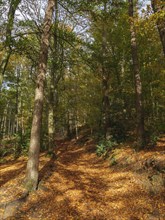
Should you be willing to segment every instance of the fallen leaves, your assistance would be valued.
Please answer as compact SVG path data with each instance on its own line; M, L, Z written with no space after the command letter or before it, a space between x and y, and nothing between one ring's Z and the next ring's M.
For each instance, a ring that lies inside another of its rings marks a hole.
M89 145L80 146L74 142L59 143L58 152L58 158L54 161L42 154L40 160L40 172L41 186L38 191L31 193L19 209L16 215L16 219L57 220L67 220L71 219L88 220L118 220L139 219L147 220L152 218L165 220L164 211L165 209L163 197L159 192L152 194L142 184L146 177L143 171L139 174L136 170L141 167L143 163L146 159L154 156L162 160L162 151L138 152L140 153L133 152L131 148L125 147L116 151L116 157L118 164L110 168L108 162L96 157L95 153L88 152ZM0 220L4 216L5 204L17 199L24 193L24 189L21 183L23 181L26 163L25 158L20 159L14 162L4 165L0 167L2 186L0 190ZM63 145L66 150L68 151L63 150Z

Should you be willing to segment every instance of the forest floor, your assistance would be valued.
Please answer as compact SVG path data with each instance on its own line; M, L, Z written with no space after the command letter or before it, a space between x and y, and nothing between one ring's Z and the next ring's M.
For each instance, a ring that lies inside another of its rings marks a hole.
M165 137L162 137L153 149L139 152L136 152L127 145L122 146L112 152L110 158L106 160L97 157L95 151L95 145L93 141L89 139L85 141L80 140L64 141L58 141L55 151L56 157L49 158L43 153L40 158L40 182L38 190L28 195L22 185L25 173L27 158L23 157L16 160L12 160L0 165L0 219L55 220L138 220L142 219L147 220L165 220L165 203L164 184L164 177L165 141Z

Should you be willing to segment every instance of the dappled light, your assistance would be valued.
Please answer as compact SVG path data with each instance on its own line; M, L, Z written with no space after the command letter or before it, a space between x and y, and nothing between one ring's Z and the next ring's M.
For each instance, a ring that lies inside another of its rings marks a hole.
M128 220L165 220L165 61L165 7L164 0L78 0L74 1L68 0L0 0L0 220Z
M38 190L30 194L26 200L16 211L15 215L17 219L50 219L54 220L73 219L121 219L143 219L147 220L153 217L164 220L164 200L159 189L155 192L150 185L146 189L145 177L145 170L143 170L139 176L138 170L142 168L146 160L153 157L156 152L151 151L135 152L129 146L122 148L116 149L116 156L117 164L111 167L109 162L97 157L95 152L91 153L91 149L95 149L94 143L85 143L83 146L78 144L76 141L59 141L55 149L56 156L49 157L42 153L40 157L40 173ZM7 204L20 196L24 190L18 183L22 184L23 176L23 168L25 165L25 160L20 158L19 161L16 161L6 167L2 165L0 169L2 175L1 177L3 185L0 193L2 199L0 203L1 210L1 216L3 216L4 209L2 204ZM154 150L157 151L164 139L160 140ZM13 178L9 170L14 172ZM11 177L5 182L7 176ZM165 146L161 147L165 150Z

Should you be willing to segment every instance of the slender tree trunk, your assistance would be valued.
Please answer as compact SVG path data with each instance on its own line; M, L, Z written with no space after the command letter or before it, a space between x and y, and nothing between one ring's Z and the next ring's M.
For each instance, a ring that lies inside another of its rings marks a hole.
M3 121L2 128L2 140L3 138L6 134L7 118L8 112L8 108L9 104L8 102L4 111Z
M32 124L31 135L29 153L29 157L27 165L26 180L26 185L28 190L36 190L38 185L38 177L39 155L40 149L41 133L42 113L43 109L44 93L44 87L45 77L47 65L48 53L49 41L51 25L52 18L55 1L53 0L48 0L48 4L45 15L43 30L41 38L41 44L39 62L37 81L37 83L35 93L35 100L33 118Z
M0 128L0 140L3 139L3 133L4 119L5 117L4 112L1 119Z
M102 35L102 53L103 57L102 68L102 103L102 128L103 134L105 137L106 139L109 135L109 117L110 119L109 112L109 71L106 66L107 52L107 36L105 26L105 24L103 24ZM107 9L107 4L105 1L104 6L104 11L106 15ZM105 20L104 22L106 22L106 17Z
M50 99L49 103L48 118L48 143L49 141L48 145L48 149L49 153L52 153L53 152L54 142L54 133L55 133L54 129L55 129L54 123L54 119L53 104L53 93L54 92L50 91L49 98ZM52 90L52 88L49 89Z
M4 113L2 113L0 120L0 140L2 136L2 131L3 121L3 117Z
M1 113L0 120L0 141L3 136L3 128L5 115L5 108L4 108Z
M162 17L158 17L157 20L157 26L159 33L163 48L164 55L165 57L165 16L160 16ZM164 13L165 9L165 5L164 0L151 0L151 3L154 13L162 13L160 12Z
M4 47L5 45L5 50L3 56L3 58L0 64L0 89L3 81L3 76L5 72L10 56L12 52L11 46L12 42L12 38L11 33L13 28L15 13L17 8L21 1L22 0L11 0L10 5L9 11L8 14L8 20L6 28L6 38L5 43Z
M57 36L58 22L58 2L59 1L55 0L55 18L54 23L53 40L53 44L52 63L51 70L50 83L49 100L49 121L48 119L49 125L48 131L49 141L49 152L52 152L54 147L54 143L56 120L56 113L58 101L58 95L57 88L59 80L58 73L57 74L58 68L58 63L57 65L58 55L58 40Z
M71 114L68 109L67 116L67 123L66 121L67 127L67 138L70 139L71 139L72 135L72 121Z
M109 123L109 77L105 75L105 73L103 74L102 85L102 91L103 95L102 102L102 126L103 134L105 137L105 139L108 135Z
M143 113L142 94L142 86L140 72L138 57L138 48L136 40L136 35L134 23L134 11L133 0L128 0L129 4L129 11L130 23L131 41L131 48L133 64L133 69L135 81L135 85L136 103L136 107L137 125L137 148L140 149L144 147L145 140L144 133L144 117Z
M18 66L16 68L17 83L16 84L16 96L15 113L15 129L14 133L16 133L19 137L20 139L20 134L22 137L21 133L21 129L19 121L20 106L21 90L18 88L20 88L20 84L21 70L20 64L18 64ZM19 157L21 153L22 138L21 136L21 139L17 140L16 144L15 153L15 158Z

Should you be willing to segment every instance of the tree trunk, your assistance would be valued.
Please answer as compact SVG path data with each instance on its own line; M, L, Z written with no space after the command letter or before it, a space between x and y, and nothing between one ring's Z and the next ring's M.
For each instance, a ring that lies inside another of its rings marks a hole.
M165 57L165 16L160 16L162 17L158 17L157 20L157 26L159 33L163 48L164 55ZM153 8L154 13L162 13L160 12L164 13L165 7L165 3L164 5L163 1L159 0L151 0L152 10Z
M109 123L109 85L108 80L109 82L109 77L106 76L104 70L103 73L104 71L102 82L102 91L103 95L102 102L102 125L103 135L104 135L106 139L109 134L108 135Z
M15 13L17 8L21 1L22 0L11 0L10 6L8 14L8 20L6 28L6 34L5 47L5 51L3 55L3 58L0 64L0 89L3 81L3 76L5 72L10 56L12 52L11 45L12 41L12 37L11 34L14 22Z
M58 102L58 93L57 86L58 88L58 83L60 79L58 75L58 51L58 40L57 36L58 22L58 2L59 1L55 0L55 18L54 22L53 39L53 47L52 58L51 63L52 61L51 67L50 78L50 82L49 101L49 126L48 130L49 142L49 152L52 153L54 147L54 143L56 120L56 114Z
M53 103L53 93L54 92L50 91L49 98L50 99L49 103L48 118L48 143L49 141L48 145L48 149L49 153L53 153L54 141L54 135L55 131L53 130L55 130L54 121ZM52 89L53 88L49 89L52 90Z
M42 113L43 109L44 93L44 86L45 78L47 63L48 55L49 41L51 25L52 18L55 1L53 0L48 0L48 4L45 15L43 30L41 38L41 44L39 62L38 72L36 85L35 96L34 110L33 117L31 133L30 145L29 152L29 157L27 165L26 182L26 186L29 191L34 190L36 190L38 185L38 175L39 157L41 133Z
M133 64L133 69L135 81L135 86L136 104L136 108L137 126L137 147L138 149L142 149L144 146L145 141L144 132L144 117L143 113L142 94L142 86L140 72L138 57L138 48L136 40L136 35L134 23L134 13L133 0L128 0L129 4L129 11L130 23L131 41L131 49Z
M102 29L102 54L103 58L102 65L102 131L105 138L108 138L109 134L109 117L110 119L109 112L109 68L108 70L106 65L107 53L107 36L105 24L103 24ZM107 11L107 4L105 1L104 6L104 12L106 15ZM103 22L106 22L106 17L104 19L105 21Z
M20 88L20 84L21 70L20 66L19 64L16 68L16 75L17 79L16 88L16 93L15 110L15 124L14 133L16 133L19 137L20 139L21 129L21 128L19 124L19 120L20 106L21 90L18 88ZM15 154L15 158L18 158L20 156L21 152L22 138L19 141L18 139L16 143Z

